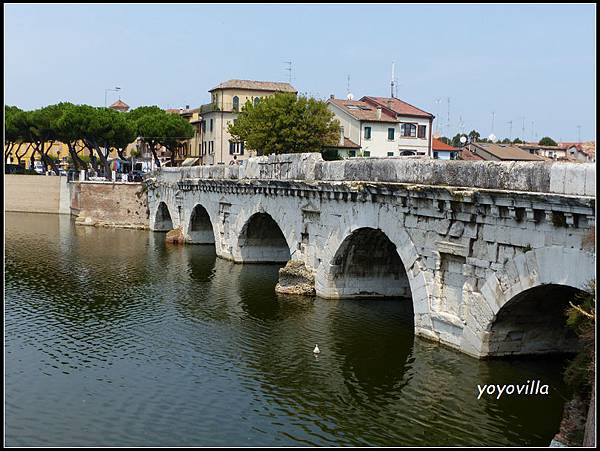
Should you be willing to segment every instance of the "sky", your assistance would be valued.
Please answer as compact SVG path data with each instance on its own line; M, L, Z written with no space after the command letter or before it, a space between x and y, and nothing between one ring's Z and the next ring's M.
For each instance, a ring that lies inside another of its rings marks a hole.
M120 98L132 107L154 104L164 108L195 107L210 101L209 90L225 80L235 79L289 82L289 60L293 85L300 93L325 99L332 93L338 98L346 97L349 85L354 97L390 95L391 68L394 61L397 97L435 115L434 130L447 136L476 129L483 135L537 140L546 135L560 141L595 140L596 61L595 56L595 4L470 5L310 4L203 5L177 4L78 5L68 4L4 4L5 103L28 110L63 101L102 106ZM119 92L105 90L120 86Z

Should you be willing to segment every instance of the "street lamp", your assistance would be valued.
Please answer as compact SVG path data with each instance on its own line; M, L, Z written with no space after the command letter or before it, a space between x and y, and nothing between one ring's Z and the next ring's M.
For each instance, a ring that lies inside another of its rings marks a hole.
M109 89L105 89L105 109L107 106L107 92L111 91L114 92L120 91L121 88L119 87L115 87L114 89L108 88Z

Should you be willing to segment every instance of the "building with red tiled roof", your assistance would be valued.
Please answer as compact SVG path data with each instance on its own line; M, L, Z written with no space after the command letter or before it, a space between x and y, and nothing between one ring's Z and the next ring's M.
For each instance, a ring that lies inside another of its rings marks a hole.
M595 141L588 141L590 142L575 143L571 143L563 142L559 143L559 146L564 149L566 154L566 159L575 161L588 162L595 162Z
M109 108L119 111L123 112L127 112L128 111L130 107L122 101L120 99L118 100L112 104L111 104Z
M367 96L359 100L347 99L338 99L331 96L327 101L328 107L334 114L341 125L344 136L361 148L358 152L348 152L348 156L386 157L413 156L431 156L431 127L434 116L399 99Z
M434 159L452 160L457 159L460 149L454 147L445 143L437 138L432 138L432 155Z

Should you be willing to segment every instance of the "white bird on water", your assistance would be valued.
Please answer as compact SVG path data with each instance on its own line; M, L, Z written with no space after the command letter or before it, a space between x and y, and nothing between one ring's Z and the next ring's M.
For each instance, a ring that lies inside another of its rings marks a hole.
M313 351L314 354L319 354L320 352L318 345L315 345L315 347Z

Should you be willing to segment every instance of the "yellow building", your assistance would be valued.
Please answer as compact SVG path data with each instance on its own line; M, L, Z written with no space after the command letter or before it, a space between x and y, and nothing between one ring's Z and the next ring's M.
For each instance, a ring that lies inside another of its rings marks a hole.
M22 143L13 147L7 159L7 163L12 164L17 164L19 155L21 164L28 168L30 167L32 155L35 161L41 161L41 157L39 153L35 151L35 147L29 143ZM58 161L58 166L62 169L69 169L69 164L70 156L67 144L57 141L50 143L45 143L44 150L53 159ZM78 156L90 157L90 151L85 148ZM109 154L109 158L117 158L118 154L116 150L112 149ZM5 144L5 155L9 145ZM82 147L82 143L77 144L78 149ZM127 151L124 153L127 155Z
M294 87L288 83L241 80L234 79L222 83L210 90L211 96L211 103L200 107L199 112L201 116L198 145L201 164L229 164L233 159L242 160L252 155L244 146L243 142L234 141L228 131L228 125L236 119L240 110L247 101L258 102L260 98L273 95L277 93L297 93Z

